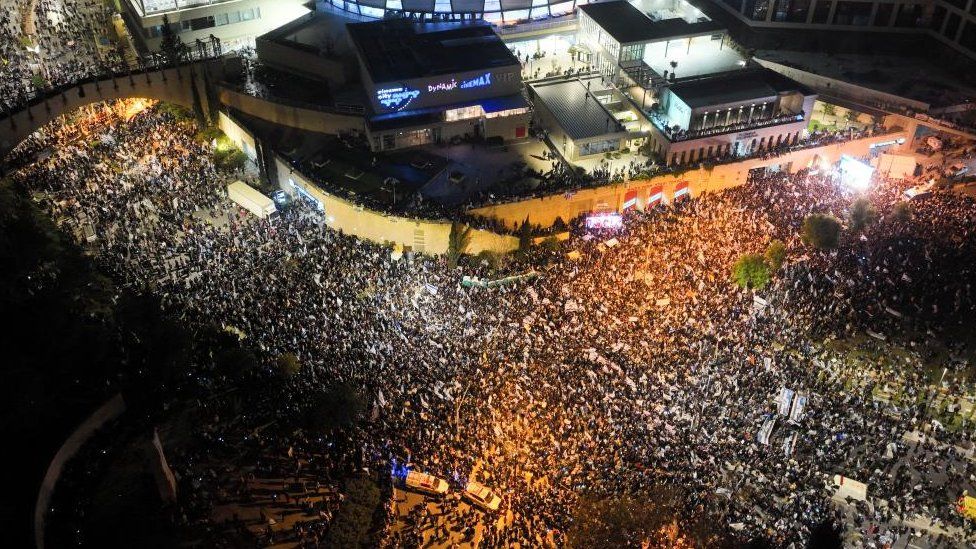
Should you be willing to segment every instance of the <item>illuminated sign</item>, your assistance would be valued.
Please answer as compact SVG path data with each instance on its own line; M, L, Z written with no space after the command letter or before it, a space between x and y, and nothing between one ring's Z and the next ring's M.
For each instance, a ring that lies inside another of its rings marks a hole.
M434 84L427 85L428 92L432 93L445 91L449 91L457 89L471 89L483 87L487 87L491 85L491 73L486 73L475 78L459 82L452 78L452 80L447 82L441 82Z
M420 95L420 90L400 86L395 88L385 88L376 90L376 99L380 104L389 109L393 109L399 111L403 109Z
M460 89L470 89L475 88L486 87L491 85L491 73L485 73L485 74L476 78L464 81L460 85Z

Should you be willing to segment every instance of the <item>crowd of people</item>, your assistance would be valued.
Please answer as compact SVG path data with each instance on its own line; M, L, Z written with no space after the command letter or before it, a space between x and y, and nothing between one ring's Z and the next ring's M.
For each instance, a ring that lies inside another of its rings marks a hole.
M125 71L125 64L117 49L110 47L99 48L99 41L108 37L112 12L105 2L98 0L5 0L0 11L0 113L18 109L35 98L57 88L113 71Z
M846 214L853 196L828 173L766 173L722 194L702 196L628 214L624 228L611 234L576 230L561 251L579 251L576 261L559 252L537 250L509 266L513 273L535 268L539 277L507 286L470 289L459 284L463 274L491 277L490 266L472 259L453 269L441 258L410 255L396 260L387 248L333 231L298 199L273 222L257 219L226 200L227 176L213 167L207 145L193 141L194 125L151 107L122 124L118 109L87 112L89 122L49 126L24 146L43 158L18 172L15 179L45 202L52 216L69 227L90 226L95 257L122 285L160 295L166 310L192 324L218 324L241 334L265 361L293 353L303 365L288 394L266 413L293 414L322 385L339 381L353 385L369 405L354 443L329 459L392 473L406 467L440 476L459 491L472 478L501 495L506 519L483 529L481 543L487 547L563 545L572 529L578 500L647 494L663 486L680 493L682 526L704 528L700 544L725 536L767 539L779 547L803 543L817 524L854 515L862 546L879 547L909 538L923 524L951 544L976 539L976 531L953 507L963 490L973 490L970 435L934 426L927 401L897 405L874 398L876 385L889 384L910 395L931 394L920 355L926 340L972 315L976 242L976 203L946 191L912 204L910 220L893 213L907 182L878 179L867 194L881 218L858 234L846 235L838 251L818 251L800 241L800 227L808 213ZM768 287L754 293L737 289L729 280L732 265L741 254L761 252L773 238L785 242L789 258ZM880 346L903 340L911 360L855 368L828 343L866 333ZM833 474L866 482L875 506L853 509L830 502ZM767 437L758 432L776 413L782 387L810 398L804 412L791 421L782 416ZM293 433L263 431L262 448L293 452L317 446ZM422 539L428 521L416 515L405 529L390 526L390 540ZM209 503L197 500L188 520L207 520ZM181 477L196 478L186 470L193 458L172 460ZM961 394L972 387L959 380L948 394ZM195 491L216 494L205 477ZM180 501L195 501L191 487Z

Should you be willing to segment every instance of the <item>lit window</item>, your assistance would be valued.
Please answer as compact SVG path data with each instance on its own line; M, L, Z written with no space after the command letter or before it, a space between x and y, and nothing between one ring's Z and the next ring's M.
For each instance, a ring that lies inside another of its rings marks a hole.
M222 13L224 14L219 14L215 16L215 20L216 26L220 26L227 25L229 22L228 13Z
M360 11L362 15L375 18L380 18L384 17L384 10L380 8L373 7L361 5L360 7Z
M438 13L449 13L452 11L451 4L450 0L435 0L435 6L434 11Z
M444 111L445 121L451 122L452 121L462 120L481 117L485 115L483 108L479 105L472 105L474 106L462 107Z
M402 10L402 0L387 0L386 5L387 9L396 10Z
M253 9L245 9L247 10L242 10L241 15L241 19L244 21L249 21L254 19L254 14Z
M497 12L501 11L500 0L485 0L484 10L486 13Z

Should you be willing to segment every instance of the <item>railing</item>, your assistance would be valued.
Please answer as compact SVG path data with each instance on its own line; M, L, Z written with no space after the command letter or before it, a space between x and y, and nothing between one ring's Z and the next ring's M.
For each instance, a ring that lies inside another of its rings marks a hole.
M123 62L115 65L99 64L92 64L79 71L82 75L65 82L34 89L29 91L22 90L19 96L15 97L11 96L0 99L0 118L6 118L24 109L36 106L52 98L59 96L77 86L120 77L133 77L169 68L173 68L206 60L219 58L222 54L219 50L215 52L209 50L205 53L198 49L189 49L184 58L177 63L173 63L157 54L152 54L147 58L140 58L138 66L134 68Z
M804 120L804 113L777 116L772 118L756 121L732 124L724 126L695 130L686 130L669 127L661 115L650 113L649 118L658 130L662 132L671 142L678 142L705 137L768 127L776 125L799 122Z

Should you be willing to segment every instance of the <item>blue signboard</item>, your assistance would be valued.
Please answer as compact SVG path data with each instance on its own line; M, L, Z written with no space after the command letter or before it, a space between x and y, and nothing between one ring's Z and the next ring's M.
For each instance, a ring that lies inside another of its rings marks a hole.
M377 90L376 95L377 101L386 108L393 109L398 111L403 109L421 94L419 90L401 86L394 88L386 88Z
M376 91L376 101L385 108L397 111L403 110L421 95L422 91L402 85L394 87L382 88ZM467 90L492 86L492 74L488 72L474 78L460 81L453 79L427 85L427 92L431 94L461 89Z

